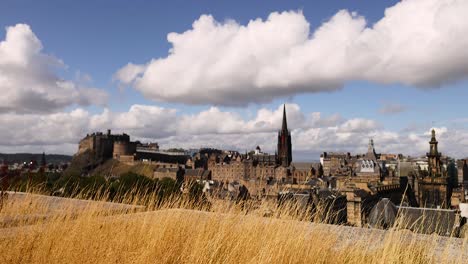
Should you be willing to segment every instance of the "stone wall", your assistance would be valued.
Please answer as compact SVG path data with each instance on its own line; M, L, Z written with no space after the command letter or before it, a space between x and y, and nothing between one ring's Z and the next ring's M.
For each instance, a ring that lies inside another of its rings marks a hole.
M125 141L115 141L113 145L113 158L118 159L119 159L120 156L127 156L132 155L136 153L136 144L135 142Z
M162 180L164 178L168 178L178 181L176 180L180 180L183 175L183 170L180 168L159 168L155 170L153 174L153 178L156 179Z
M418 178L417 182L418 188L418 200L420 206L432 208L440 207L443 208L450 208L451 192L451 188L447 177L426 177L424 178Z

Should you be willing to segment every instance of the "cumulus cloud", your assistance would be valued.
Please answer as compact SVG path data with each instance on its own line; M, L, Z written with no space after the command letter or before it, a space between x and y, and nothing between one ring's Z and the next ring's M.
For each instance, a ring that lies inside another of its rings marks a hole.
M129 83L139 75L144 72L146 66L142 65L137 65L132 63L128 63L127 65L115 73L113 79L121 81L123 83Z
M4 40L0 42L0 92L2 95L0 98L0 112L16 112L20 113L41 112L49 112L61 109L71 105L79 105L83 106L92 105L104 105L107 99L107 94L103 91L95 88L85 87L72 81L62 79L54 73L58 69L65 67L64 63L59 59L42 52L43 47L41 42L33 32L29 26L25 24L17 24L17 25L6 28L6 36Z
M368 25L365 18L347 10L341 10L313 31L301 11L278 12L271 13L266 20L256 19L243 26L232 20L218 22L210 15L203 15L194 22L191 29L181 33L169 33L167 39L172 46L167 57L156 58L143 65L127 64L113 76L123 84L132 86L149 98L158 101L180 102L191 104L242 105L252 102L267 102L275 98L309 92L333 91L341 88L347 81L362 80L380 83L397 83L424 88L431 88L466 78L468 74L468 20L464 19L468 9L468 2L463 0L405 0L386 10L384 17L373 25Z
M130 134L139 138L159 138L166 137L173 134L176 130L176 127L178 123L175 109L167 109L155 106L139 105L132 105L127 112L112 112L108 109L104 110L102 114L91 116L90 128L92 131L103 130L107 128L115 128L119 132L125 132Z
M373 120L364 119L360 118L354 118L356 119L351 119L342 124L338 129L339 132L349 133L356 132L371 132L377 129L379 126L377 122Z
M47 151L71 154L77 151L77 142L88 133L95 131L104 131L109 128L116 133L126 132L135 140L159 142L163 148L178 147L189 148L212 147L242 151L251 150L258 145L265 151L272 153L276 150L277 131L281 128L282 106L273 109L261 108L250 118L246 118L236 113L213 107L197 113L189 114L179 113L178 110L147 105L133 105L125 112L114 112L106 108L100 113L94 113L81 109L77 109L70 112L47 114L26 114L6 113L0 114L0 122L9 129L0 130L0 152L37 151ZM304 113L297 104L287 104L288 125L292 133L294 160L317 160L322 151L342 151L362 154L366 151L369 138L373 138L378 152L389 153L401 153L417 156L424 155L428 150L430 135L430 130L422 128L409 131L390 131L374 120L359 118L346 119L338 115L324 116L320 113ZM460 157L466 156L466 150L468 146L468 131L449 127L435 127L441 150L444 154Z

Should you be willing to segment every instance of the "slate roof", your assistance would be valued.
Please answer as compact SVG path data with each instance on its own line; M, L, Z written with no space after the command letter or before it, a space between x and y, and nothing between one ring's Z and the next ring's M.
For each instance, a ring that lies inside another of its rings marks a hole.
M401 206L396 208L400 209L399 210L399 214L403 217L403 222L404 228L409 229L416 232L426 234L431 234L436 233L440 235L450 235L455 227L455 210L439 209L426 208L406 207Z

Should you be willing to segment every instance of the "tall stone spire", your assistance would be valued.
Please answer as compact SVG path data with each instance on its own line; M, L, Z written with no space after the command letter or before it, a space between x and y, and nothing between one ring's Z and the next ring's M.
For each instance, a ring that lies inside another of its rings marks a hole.
M376 161L377 159L377 155L375 151L374 142L372 138L370 138L369 141L368 146L368 150L366 156L366 158L372 160Z
M287 125L286 112L285 104L284 103L283 112L282 127L282 131L288 131Z
M281 166L286 167L288 167L292 161L292 152L291 139L291 135L287 127L287 124L286 109L284 104L283 110L283 114L282 127L278 134L278 146L277 150L278 156L278 162Z

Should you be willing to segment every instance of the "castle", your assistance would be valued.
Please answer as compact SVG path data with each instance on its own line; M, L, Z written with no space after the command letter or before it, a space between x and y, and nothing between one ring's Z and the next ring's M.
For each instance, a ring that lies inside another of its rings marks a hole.
M122 134L111 134L111 130L108 130L106 134L99 132L94 133L86 135L86 137L79 142L79 148L77 154L82 154L88 151L92 151L100 159L104 160L116 157L128 155L132 155L136 150L136 142L130 142L130 136L124 133Z
M124 133L122 134L112 134L110 129L106 134L99 132L89 134L79 142L79 147L76 155L88 153L92 154L96 163L99 164L110 159L115 159L125 163L132 164L139 161L144 161L174 164L185 164L188 159L188 154L177 152L168 152L160 151L157 143L148 143L144 144L138 141L131 141L130 136Z

